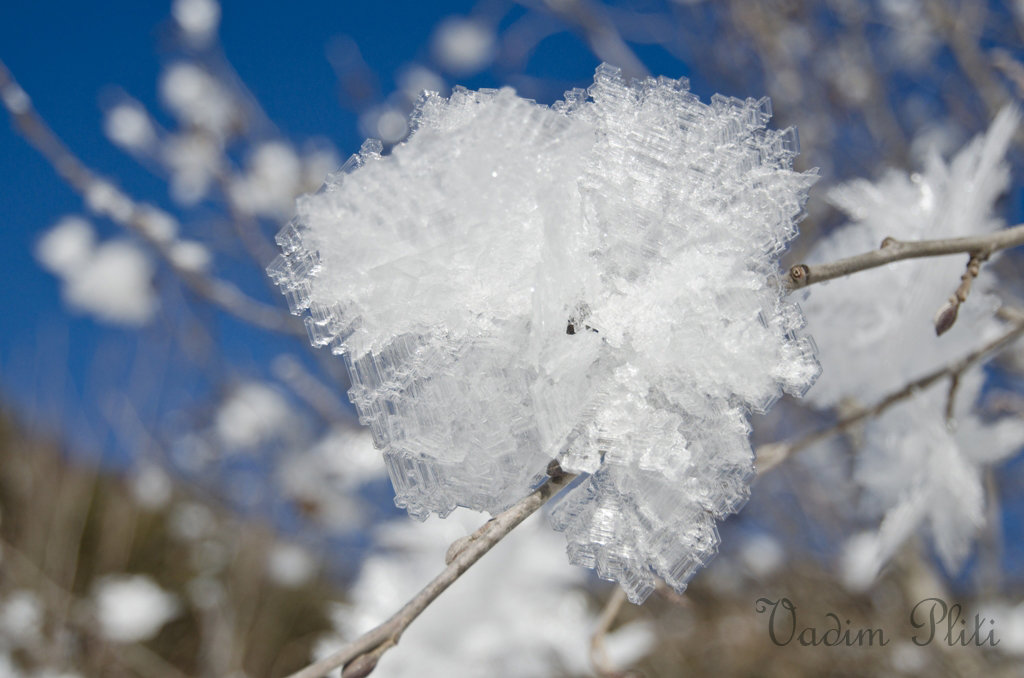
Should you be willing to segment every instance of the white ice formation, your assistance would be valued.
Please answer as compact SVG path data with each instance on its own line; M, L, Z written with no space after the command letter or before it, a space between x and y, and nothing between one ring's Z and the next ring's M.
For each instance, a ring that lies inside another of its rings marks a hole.
M155 582L146 575L133 575L122 574L107 576L96 581L93 593L100 633L107 639L119 643L145 642L156 636L164 625L180 613L180 604L175 596L165 591Z
M62 295L66 303L76 310L92 314L100 320L114 324L140 326L149 322L159 308L159 301L153 285L154 266L142 249L129 240L117 238L98 243L95 231L89 222L79 217L70 216L62 219L39 240L36 250L36 256L42 266L60 278L62 282Z
M946 417L949 384L944 380L900 403L865 424L862 446L855 459L855 476L862 512L879 520L879 529L850 538L842 558L841 575L849 589L865 590L911 535L921 531L930 533L935 550L949 575L958 573L968 558L975 535L985 524L985 470L1019 453L1024 435L1024 422L1008 418L991 418L978 411L985 375L978 366L959 376L952 422ZM809 328L819 343L823 376L807 396L811 404L824 408L850 403L869 407L930 372L955 362L1008 331L997 315L999 282L990 263L982 269L952 328L940 337L935 334L934 317L963 274L968 255L902 261L858 273L837 284L812 286L803 305ZM807 255L810 263L829 261L876 248L887 236L905 241L986 235L1006 226L996 215L996 202L1011 183L1010 168L1005 156L1021 123L1020 110L1008 106L995 117L987 132L968 143L946 162L936 151L929 152L919 174L889 170L876 181L856 180L833 189L829 197L851 220L818 242Z
M965 255L902 261L867 270L831 284L812 286L801 303L811 332L821 348L818 357L825 371L807 397L814 406L833 407L846 398L867 406L937 368L957 360L1005 331L994 315L1000 300L993 294L998 284L987 265L972 286L969 301L960 307L956 324L940 337L935 337L934 316L957 285L969 258ZM986 133L973 140L946 162L936 151L928 154L921 172L910 174L891 168L876 182L859 179L832 189L828 199L849 216L851 221L817 242L807 256L808 263L828 262L877 248L886 236L906 241L986 235L1006 226L995 214L994 205L1010 183L1010 169L1004 157L1020 124L1020 111L1007 107L997 116Z
M550 459L583 476L552 512L553 525L566 533L570 560L620 582L635 603L648 596L658 575L679 591L717 548L716 520L744 504L753 467L747 411L766 409L783 391L802 394L819 372L809 340L796 336L803 321L799 309L784 299L776 257L794 235L806 194L817 175L790 170L797 148L795 132L768 130L769 101L714 96L709 106L688 91L686 80L652 79L626 84L615 68L601 66L589 90L573 90L551 108L519 97L510 89L473 91L457 88L449 99L428 93L417 107L411 137L384 158L373 140L316 194L299 199L297 217L277 237L283 253L268 269L297 314L305 312L312 341L345 357L352 379L351 398L384 454L398 504L420 519L462 506L494 513L508 507L542 481Z

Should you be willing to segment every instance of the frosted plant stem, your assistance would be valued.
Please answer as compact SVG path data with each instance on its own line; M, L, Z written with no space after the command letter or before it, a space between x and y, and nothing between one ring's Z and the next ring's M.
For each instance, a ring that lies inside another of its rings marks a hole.
M249 297L230 282L185 268L178 264L172 255L171 245L154 237L147 226L147 205L134 201L118 190L118 197L127 209L103 210L103 214L119 225L137 234L156 250L174 272L194 293L227 312L257 327L300 336L306 336L304 328L285 312ZM29 97L15 80L4 63L0 60L0 102L10 113L19 132L51 165L62 179L76 192L88 201L89 194L109 183L86 166L63 142L34 108Z
M986 235L955 238L912 241L902 241L887 237L879 249L860 254L829 263L816 265L799 264L792 267L788 273L787 285L791 291L858 272L901 260L964 253L983 258L997 251L1018 246L1024 244L1024 223Z
M596 672L601 676L610 676L614 675L605 645L605 639L621 609L627 599L625 590L617 586L602 611L596 628L591 638L590 649L590 660Z
M910 397L920 390L928 387L944 378L956 380L968 369L983 358L1007 346L1024 335L1024 312L1010 309L1002 309L1000 315L1012 322L1012 328L1007 332L955 362L934 371L910 383L886 396L874 405L841 419L831 427L807 435L794 441L768 444L760 447L757 452L757 472L759 476L769 471L785 460L791 455L808 447L813 444L837 434L860 422L877 416L895 404Z
M464 543L462 547L449 550L448 563L444 569L389 619L331 655L305 667L287 678L318 678L339 667L346 667L342 674L347 678L366 676L372 672L381 656L398 642L403 632L432 602L496 544L571 482L576 475L550 471L549 477L540 487L508 509L500 513L474 534L475 538Z

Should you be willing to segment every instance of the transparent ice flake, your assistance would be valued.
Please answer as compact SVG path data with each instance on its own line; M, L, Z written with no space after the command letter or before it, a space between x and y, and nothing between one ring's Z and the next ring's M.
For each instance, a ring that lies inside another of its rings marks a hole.
M277 237L283 254L267 270L297 312L305 312L312 343L342 355L351 378L350 398L385 458L398 505L418 519L462 506L494 513L510 506L542 482L551 459L581 478L555 503L550 522L566 536L569 560L619 582L633 602L642 602L660 578L679 591L718 549L717 521L744 505L754 469L747 414L767 409L781 392L802 393L819 373L798 307L786 299L776 258L793 236L815 173L794 173L795 132L769 130L770 101L715 96L708 105L688 91L687 81L662 78L625 82L617 68L602 64L588 90L572 90L550 108L519 97L510 88L475 91L456 86L448 99L431 92L421 96L408 138L382 157L380 142L368 141L318 193L298 200L296 217Z

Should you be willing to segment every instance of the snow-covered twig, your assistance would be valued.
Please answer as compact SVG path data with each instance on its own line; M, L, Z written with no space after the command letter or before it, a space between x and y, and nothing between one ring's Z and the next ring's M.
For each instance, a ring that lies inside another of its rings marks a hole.
M794 265L789 271L787 284L791 290L801 289L810 285L834 279L901 260L965 253L975 256L990 255L995 252L1024 244L1024 223L982 236L912 241L902 241L887 237L878 249L824 264L813 265L801 264Z
M61 178L90 204L93 210L109 218L115 223L137 234L156 250L178 277L196 294L225 311L257 327L302 336L306 334L301 325L283 311L250 298L231 283L183 265L174 256L173 242L168 242L156 236L150 224L150 215L156 210L132 199L87 167L63 142L35 109L30 99L1 60L0 62L0 101L11 115L20 133L53 167Z
M1007 346L1024 335L1024 312L1007 308L1000 311L1001 316L1013 323L1010 330L955 362L935 370L891 393L870 407L862 409L842 418L832 426L809 434L791 442L774 443L762 446L757 451L757 471L760 476L772 469L792 455L815 443L837 434L860 422L877 416L895 404L910 397L920 390L928 387L944 378L957 379L969 368L985 357Z
M575 475L563 473L556 464L549 468L549 477L533 492L489 521L468 541L449 551L448 563L444 570L414 596L398 611L387 620L336 652L292 674L289 678L318 678L339 667L345 667L343 674L346 678L369 675L383 654L397 644L403 632L432 602L496 544L571 482Z

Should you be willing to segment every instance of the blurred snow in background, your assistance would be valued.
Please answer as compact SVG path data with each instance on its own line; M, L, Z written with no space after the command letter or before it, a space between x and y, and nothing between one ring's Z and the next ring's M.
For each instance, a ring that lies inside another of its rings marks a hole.
M398 647L384 656L377 667L381 676L428 676L531 677L586 674L589 669L588 647L597 620L585 590L585 570L565 567L563 539L548 528L541 515L534 515L522 524L447 590L404 634ZM348 603L336 606L332 616L338 633L321 639L320 647L325 654L388 618L441 570L448 545L478 528L484 515L461 508L443 520L433 517L424 522L399 521L380 527L374 535L379 551L365 560ZM643 656L654 644L652 630L643 622L619 628L607 641L614 667L627 667Z

